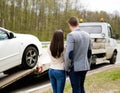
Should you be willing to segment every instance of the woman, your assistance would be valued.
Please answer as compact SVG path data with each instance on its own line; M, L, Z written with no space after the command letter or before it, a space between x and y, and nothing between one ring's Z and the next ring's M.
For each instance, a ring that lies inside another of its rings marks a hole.
M64 37L63 32L62 30L58 30L54 32L53 36L48 52L50 56L51 60L51 63L49 71L49 75L50 81L52 85L53 91L53 93L63 93L66 79L66 74L64 68Z

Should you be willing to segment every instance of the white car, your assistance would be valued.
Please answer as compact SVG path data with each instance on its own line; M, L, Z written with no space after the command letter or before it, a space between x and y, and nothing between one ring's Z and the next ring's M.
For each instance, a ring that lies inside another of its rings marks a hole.
M22 66L24 68L31 68L35 67L38 61L39 54L40 56L42 52L42 50L41 52L42 48L42 47L41 43L38 38L32 35L24 34L20 34L14 33L4 28L1 28L0 26L0 73L3 72L8 71L12 68L16 67L17 66Z

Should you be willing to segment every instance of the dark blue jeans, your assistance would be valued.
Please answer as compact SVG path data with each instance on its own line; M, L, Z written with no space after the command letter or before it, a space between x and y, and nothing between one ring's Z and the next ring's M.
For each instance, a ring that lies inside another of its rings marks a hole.
M72 88L72 93L85 93L84 84L85 79L87 71L83 71L75 72L73 67L72 66L70 73L69 71L69 76Z
M63 70L59 70L49 69L49 75L50 81L52 85L53 91L53 93L63 93L66 79L66 72Z

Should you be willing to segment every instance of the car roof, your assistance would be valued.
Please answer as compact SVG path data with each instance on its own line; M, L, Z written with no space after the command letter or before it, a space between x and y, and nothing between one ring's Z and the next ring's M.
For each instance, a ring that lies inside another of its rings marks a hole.
M6 29L2 27L0 27L0 29L4 31L11 32L11 31Z

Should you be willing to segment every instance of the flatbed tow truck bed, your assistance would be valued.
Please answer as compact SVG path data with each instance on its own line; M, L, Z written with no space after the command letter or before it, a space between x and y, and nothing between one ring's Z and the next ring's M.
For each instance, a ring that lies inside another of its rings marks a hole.
M34 69L28 69L24 70L21 70L17 72L10 75L5 76L5 77L0 79L0 89L1 89L9 85L22 78L34 72L36 70Z
M15 82L20 79L21 79L26 76L32 74L36 75L37 76L41 76L41 75L46 73L48 70L50 65L48 60L47 63L44 59L44 58L43 58L38 61L42 63L41 64L31 69L19 69L15 70L15 72L9 75L3 76L5 77L0 77L0 89L2 89L11 84ZM47 59L49 59L48 57Z

